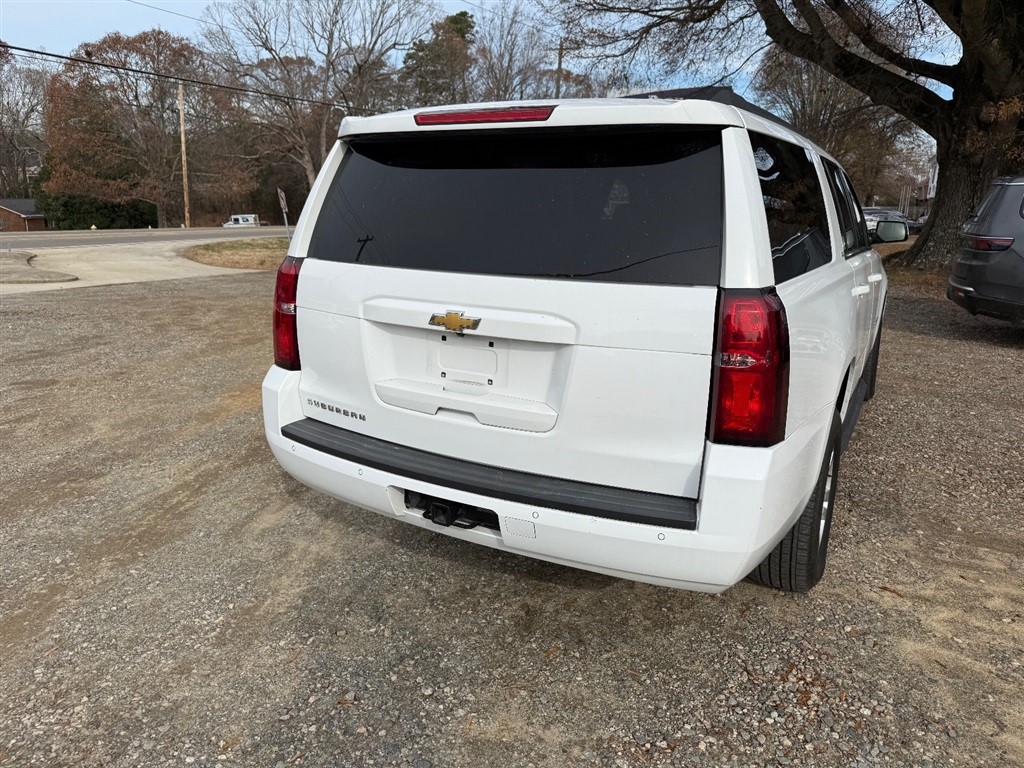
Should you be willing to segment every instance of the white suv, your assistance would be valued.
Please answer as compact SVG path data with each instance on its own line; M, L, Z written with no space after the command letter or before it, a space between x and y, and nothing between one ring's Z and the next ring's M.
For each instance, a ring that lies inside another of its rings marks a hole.
M846 174L823 151L781 123L730 105L701 100L611 99L444 107L347 120L310 196L277 281L274 317L275 362L263 384L265 431L276 459L293 477L327 494L406 523L510 552L655 584L718 592L746 577L783 590L807 591L823 574L841 448L873 389L886 278Z

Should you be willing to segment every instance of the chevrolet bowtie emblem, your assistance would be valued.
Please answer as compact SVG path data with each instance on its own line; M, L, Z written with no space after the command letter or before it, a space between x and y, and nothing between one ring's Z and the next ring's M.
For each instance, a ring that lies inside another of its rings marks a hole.
M463 312L456 312L450 310L442 314L433 314L428 322L431 325L442 327L454 333L463 334L465 330L476 330L481 322L481 318L474 318L464 317Z

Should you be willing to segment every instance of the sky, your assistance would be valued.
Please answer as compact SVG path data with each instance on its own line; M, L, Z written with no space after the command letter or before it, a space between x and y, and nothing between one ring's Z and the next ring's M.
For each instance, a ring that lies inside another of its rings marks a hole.
M82 42L97 40L113 30L130 35L158 26L172 33L188 36L194 34L200 25L196 22L156 10L129 3L124 0L0 0L0 38L11 44L63 54L69 53ZM199 17L207 4L207 0L165 0L151 4L192 16Z
M9 44L60 54L70 54L79 44L98 40L108 33L116 31L128 35L159 27L171 33L194 38L198 37L203 25L190 17L201 18L204 10L211 0L0 0L0 38ZM445 14L465 10L479 18L486 13L479 6L491 7L502 0L473 0L468 3L457 0L436 0ZM657 87L668 88L705 84L707 80L680 75ZM751 78L742 73L732 79L734 88L745 95ZM566 66L572 67L571 54L566 61Z
M83 42L96 41L109 32L117 31L129 35L157 27L182 36L197 37L202 25L187 16L200 18L209 0L75 0L0 0L0 38L12 45L43 50L51 53L68 54ZM441 0L440 5L445 13L467 10L479 17L482 12L476 6L501 0L473 0L472 5L455 0ZM741 73L732 79L733 88L748 98L753 98L748 91L750 79L749 73ZM703 84L681 76L661 86L667 88ZM950 90L944 86L937 89L944 98L950 98Z
M0 0L0 38L12 45L45 50L52 53L68 54L82 42L94 41L113 31L131 35L157 26L171 33L189 37L196 36L202 25L197 22L169 12L200 18L209 0L138 0L148 7L125 0ZM463 9L476 10L455 0L446 0L440 4L448 13Z

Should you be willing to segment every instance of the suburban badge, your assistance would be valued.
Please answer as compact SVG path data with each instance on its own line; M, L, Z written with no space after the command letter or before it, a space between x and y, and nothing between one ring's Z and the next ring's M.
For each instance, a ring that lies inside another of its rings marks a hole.
M465 317L461 311L457 312L449 310L442 314L433 314L428 322L431 325L442 327L452 332L462 335L466 329L476 330L480 324L481 319Z

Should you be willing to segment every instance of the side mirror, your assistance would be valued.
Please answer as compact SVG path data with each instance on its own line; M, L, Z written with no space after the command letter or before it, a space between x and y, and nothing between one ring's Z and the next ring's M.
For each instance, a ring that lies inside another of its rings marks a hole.
M875 242L884 243L892 243L906 241L909 235L908 225L902 221L883 220L878 222L874 235Z

